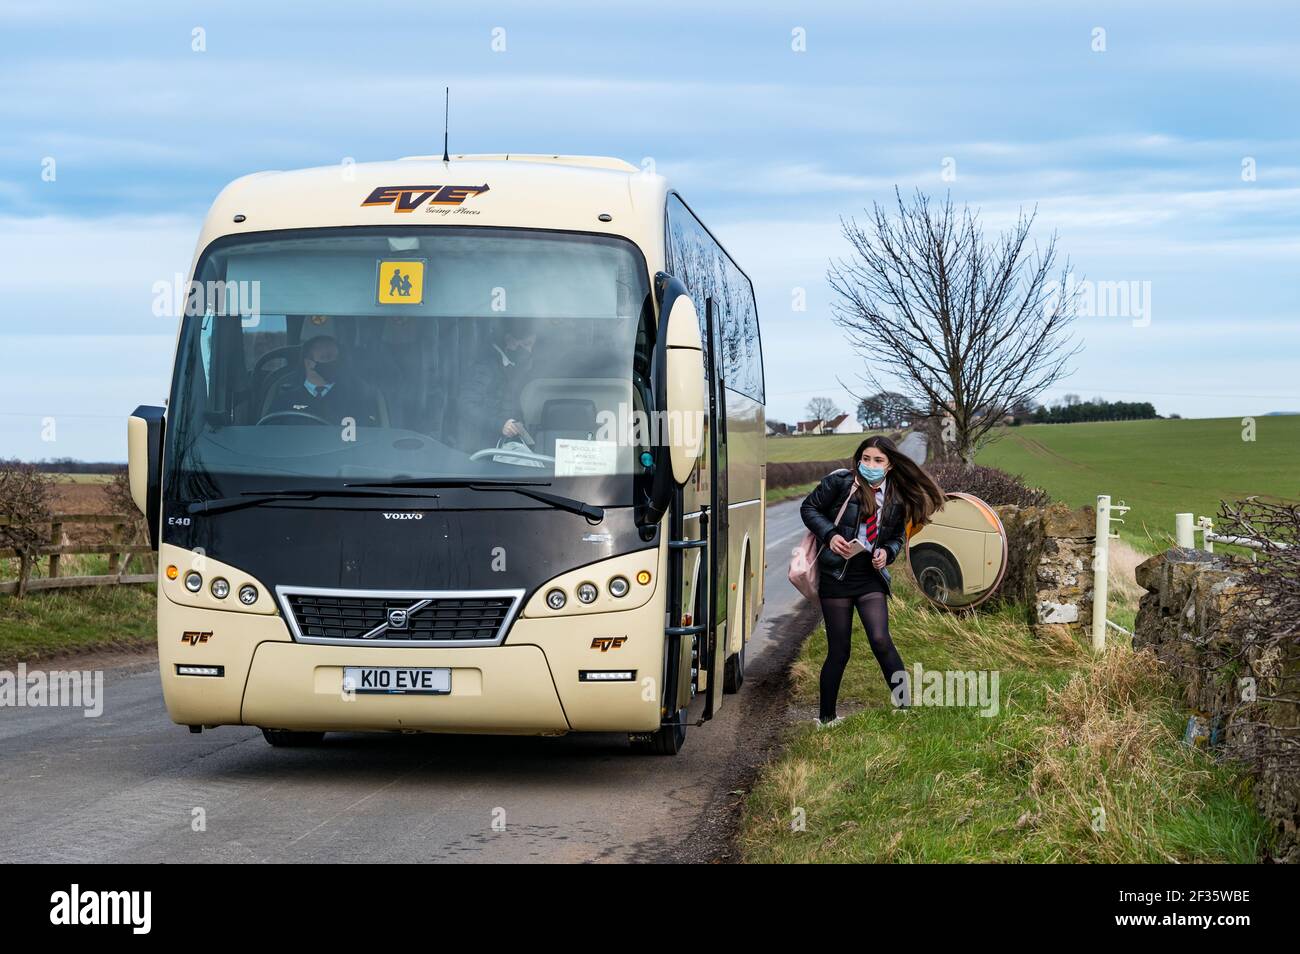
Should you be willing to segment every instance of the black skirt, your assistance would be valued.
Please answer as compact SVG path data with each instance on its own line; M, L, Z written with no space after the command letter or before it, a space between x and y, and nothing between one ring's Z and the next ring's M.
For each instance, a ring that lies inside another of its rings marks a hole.
M835 574L827 571L823 568L819 569L818 595L833 598L855 597L874 592L888 593L881 574L870 564L872 553L868 552L856 555L848 560L842 580L836 578Z

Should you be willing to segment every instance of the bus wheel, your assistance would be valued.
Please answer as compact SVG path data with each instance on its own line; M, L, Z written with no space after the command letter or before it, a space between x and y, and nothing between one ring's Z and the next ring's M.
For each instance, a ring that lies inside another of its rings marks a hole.
M931 599L943 605L947 605L962 593L962 581L959 567L950 554L933 546L915 551L911 559L912 572L922 592Z
M299 747L315 745L321 742L325 734L324 732L310 732L263 728L262 732L266 741L274 747Z
M724 671L723 689L725 694L733 694L739 692L744 681L745 667L745 634L742 633L742 645L738 652L727 658Z
M663 725L655 732L630 735L629 739L634 750L645 754L676 755L684 744L686 729L687 711L684 707L676 713L669 723Z

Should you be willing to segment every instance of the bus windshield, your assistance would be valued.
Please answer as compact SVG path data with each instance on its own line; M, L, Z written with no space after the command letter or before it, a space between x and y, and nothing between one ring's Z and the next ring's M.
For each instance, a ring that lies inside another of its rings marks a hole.
M632 504L634 480L643 475L644 430L630 424L654 405L649 388L654 328L646 263L636 244L617 237L505 228L396 227L298 230L223 238L205 250L186 301L168 418L168 497L195 500L306 485L314 487L420 479L543 482L601 507Z

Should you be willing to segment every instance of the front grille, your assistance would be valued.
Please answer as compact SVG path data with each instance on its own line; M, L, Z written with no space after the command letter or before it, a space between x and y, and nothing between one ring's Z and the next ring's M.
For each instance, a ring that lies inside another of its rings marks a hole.
M343 642L364 645L492 645L501 641L523 591L493 591L489 593L385 593L346 591L279 589L296 639L306 642ZM408 610L407 622L404 628L388 625L391 610Z

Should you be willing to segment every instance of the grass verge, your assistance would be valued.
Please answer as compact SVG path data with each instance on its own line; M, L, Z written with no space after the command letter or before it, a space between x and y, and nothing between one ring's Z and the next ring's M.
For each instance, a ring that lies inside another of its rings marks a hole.
M781 757L766 767L746 801L738 841L747 862L1255 862L1266 848L1267 827L1253 806L1248 781L1234 769L1180 743L1185 714L1174 689L1152 657L1115 644L1099 660L1073 641L1043 641L1032 635L1019 608L1006 605L965 618L935 611L897 574L890 629L908 667L920 661L926 670L996 670L999 674L999 712L987 718L975 707L915 707L905 714L892 711L883 679L856 620L853 654L841 691L839 714L848 718L834 729L817 730L806 722L816 714L817 677L825 652L825 629L814 630L792 670L795 713L801 716Z
M156 585L143 584L42 591L30 593L22 599L0 594L0 666L9 666L21 662L32 662L84 651L146 649L156 643Z

